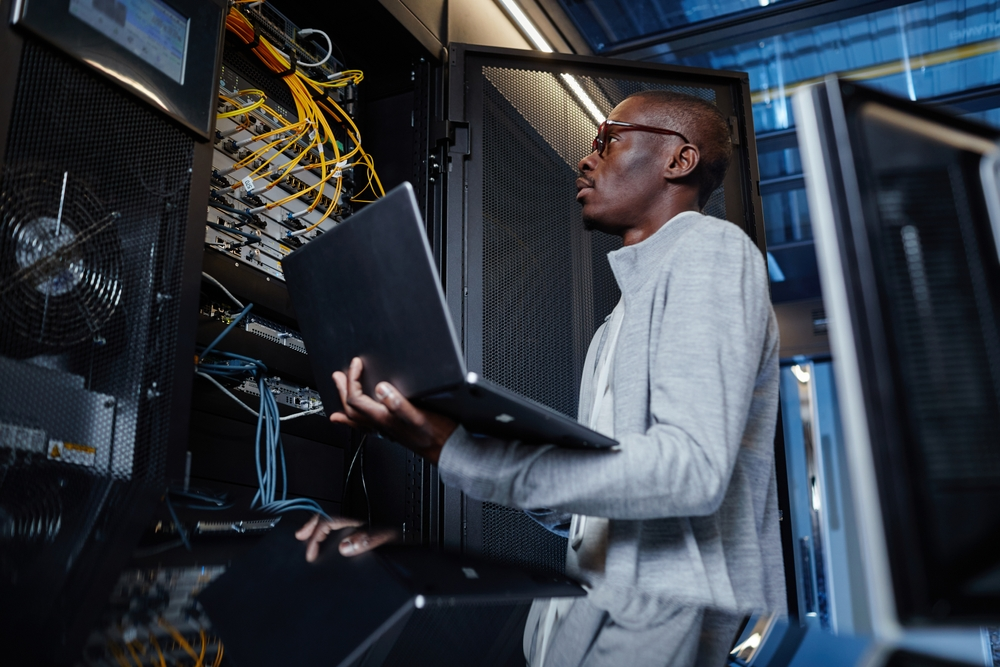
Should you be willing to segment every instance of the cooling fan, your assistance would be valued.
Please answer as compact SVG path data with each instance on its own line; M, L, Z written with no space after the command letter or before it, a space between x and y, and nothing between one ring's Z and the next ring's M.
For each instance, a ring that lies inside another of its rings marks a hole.
M71 173L32 169L7 169L0 177L0 347L7 349L62 349L87 340L101 340L101 330L121 303L123 284L123 260L116 227L120 214L108 210L90 190Z

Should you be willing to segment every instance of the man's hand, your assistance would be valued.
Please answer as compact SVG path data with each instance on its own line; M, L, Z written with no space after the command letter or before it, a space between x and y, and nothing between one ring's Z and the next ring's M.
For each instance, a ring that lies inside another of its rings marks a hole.
M361 526L362 522L353 519L343 518L322 519L317 513L301 528L294 534L299 541L307 541L306 560L313 563L318 556L321 543L325 541L330 533L344 528ZM390 530L380 530L371 532L367 531L356 532L344 538L339 544L338 548L341 555L346 556L354 556L371 550L395 538L395 533Z
M389 382L381 382L375 388L375 398L365 395L359 381L363 367L360 358L354 358L346 375L338 370L332 374L339 391L344 411L331 414L330 421L358 428L367 428L379 431L434 463L438 461L442 447L457 426L456 422L444 416L417 408L404 397Z

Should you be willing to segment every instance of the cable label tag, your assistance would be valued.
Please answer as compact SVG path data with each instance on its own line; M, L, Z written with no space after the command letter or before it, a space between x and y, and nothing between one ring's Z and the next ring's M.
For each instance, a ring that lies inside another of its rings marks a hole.
M342 178L343 172L342 173L343 168L347 167L347 160L342 160L336 164L336 169L332 177L336 179Z
M247 194L252 194L255 188L253 179L249 176L247 176L242 179L242 183L245 189Z

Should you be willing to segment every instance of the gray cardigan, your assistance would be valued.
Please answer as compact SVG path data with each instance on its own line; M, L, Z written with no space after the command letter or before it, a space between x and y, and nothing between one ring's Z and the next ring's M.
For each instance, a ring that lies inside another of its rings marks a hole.
M520 508L542 507L611 519L604 580L594 583L589 599L619 623L644 625L661 621L677 603L740 611L786 609L779 531L776 478L773 457L778 395L778 329L769 298L766 265L758 249L740 228L725 221L690 212L678 215L643 242L614 251L607 256L623 296L625 311L614 360L614 427L621 451L581 451L470 435L460 426L443 447L439 464L442 480L475 498ZM594 335L583 376L579 418L586 423L593 397L593 372L606 324Z

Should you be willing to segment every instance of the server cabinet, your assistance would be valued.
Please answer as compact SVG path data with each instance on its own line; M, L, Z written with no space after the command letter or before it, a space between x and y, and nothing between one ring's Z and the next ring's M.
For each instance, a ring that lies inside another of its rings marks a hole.
M0 144L4 163L0 175L0 601L0 626L7 658L35 665L76 661L85 637L170 476L182 472L182 441L186 438L204 192L196 183L208 179L216 77L224 8L212 1L180 0L143 14L125 16L125 5L97 7L86 3L2 3L2 12L15 25L0 27L0 49L9 64L0 80ZM147 29L152 36L144 51L134 44L135 35Z

